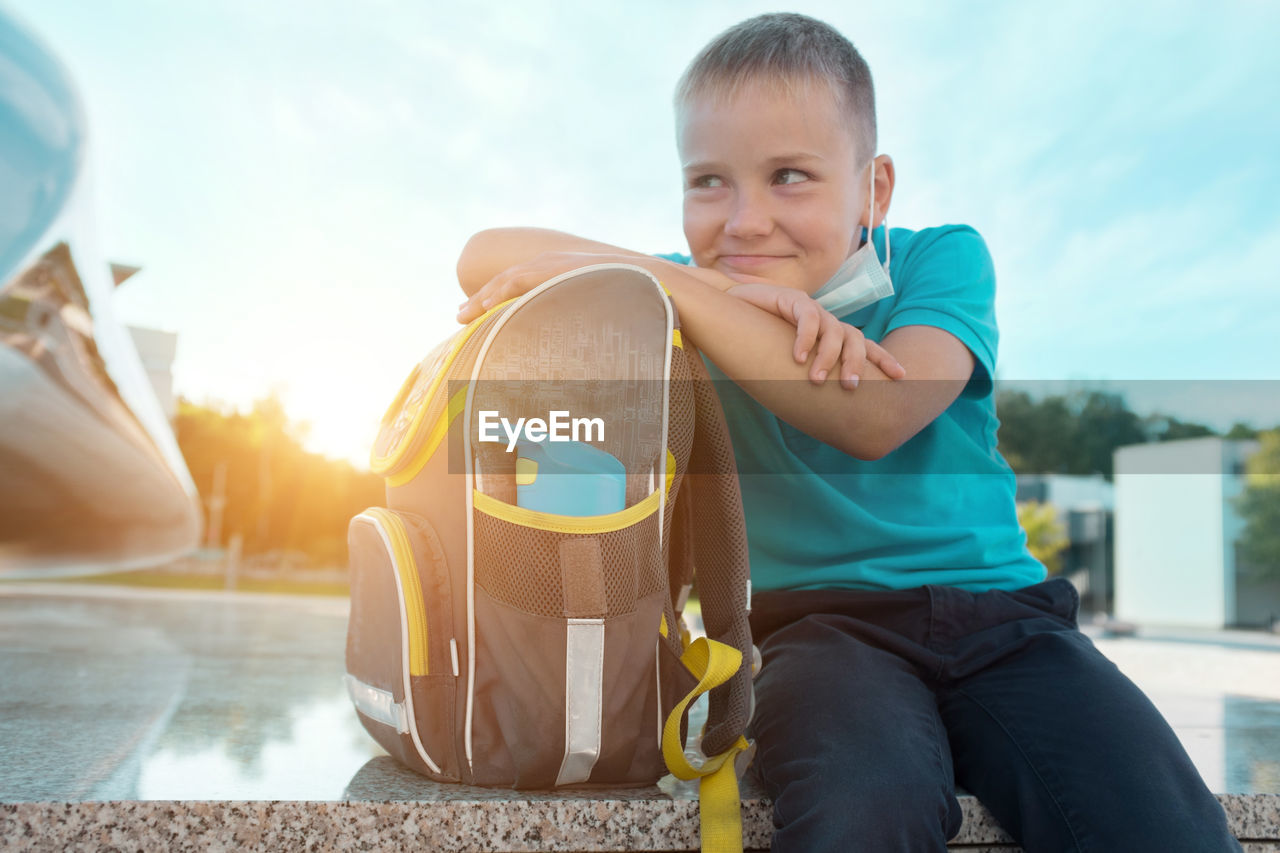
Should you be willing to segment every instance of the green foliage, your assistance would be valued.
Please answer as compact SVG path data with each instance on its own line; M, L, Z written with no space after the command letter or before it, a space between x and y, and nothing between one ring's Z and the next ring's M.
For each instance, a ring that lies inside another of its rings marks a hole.
M366 507L384 502L383 480L370 473L357 470L348 464L305 451L300 443L304 428L290 424L279 401L274 396L255 402L247 414L179 400L175 429L178 442L205 506L205 519L208 524L219 466L223 468L225 502L218 545L225 546L236 533L242 535L246 555L278 549L306 552L315 564L325 566L340 565L346 561L346 528L351 517Z
M1259 430L1249 425L1242 422L1236 422L1225 435L1225 438L1234 440L1241 439L1256 439L1259 434Z
M1065 527L1058 519L1054 507L1050 504L1031 501L1018 506L1019 521L1028 538L1028 548L1034 557L1045 565L1051 575L1058 573L1061 567L1061 553L1069 544Z
M1247 480L1245 490L1238 500L1237 507L1245 523L1245 529L1239 543L1239 556L1258 578L1280 578L1280 428L1258 434L1260 448L1246 463Z
M1113 474L1113 454L1117 447L1153 441L1168 441L1216 434L1209 427L1164 416L1140 417L1129 409L1121 395L1094 390L1062 395L1050 395L1036 401L1026 392L1002 389L997 398L997 409L1000 421L999 448L1016 473L1052 473L1089 475L1100 473L1110 480Z

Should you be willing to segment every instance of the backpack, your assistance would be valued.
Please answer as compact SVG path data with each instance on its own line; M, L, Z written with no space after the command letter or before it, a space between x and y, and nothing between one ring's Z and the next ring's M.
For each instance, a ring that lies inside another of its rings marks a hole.
M487 311L434 350L412 371L382 420L370 467L387 482L387 506L367 509L350 522L351 607L346 654L348 691L364 727L394 758L435 781L518 788L652 785L667 772L700 782L704 848L742 849L737 777L754 751L743 735L752 710L749 571L741 500L727 426L699 353L682 335L668 291L639 266L604 264L573 270ZM688 706L709 690L708 717L699 745L707 760L691 764L685 753ZM681 617L696 571L706 638L690 639Z

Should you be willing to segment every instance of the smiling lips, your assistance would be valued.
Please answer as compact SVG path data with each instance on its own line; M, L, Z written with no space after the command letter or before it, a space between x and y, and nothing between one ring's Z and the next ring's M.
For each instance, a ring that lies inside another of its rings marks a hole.
M748 254L727 254L718 256L720 261L733 268L745 271L759 269L790 256L783 255Z

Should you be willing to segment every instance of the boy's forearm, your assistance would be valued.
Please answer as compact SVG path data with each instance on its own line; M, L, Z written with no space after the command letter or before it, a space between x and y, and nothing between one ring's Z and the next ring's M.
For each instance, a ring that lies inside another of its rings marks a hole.
M792 324L707 284L679 266L658 260L642 263L668 286L679 312L681 326L710 360L761 404L798 429L853 456L864 459L878 458L901 443L897 400L908 381L892 381L871 362L865 362L859 376L863 380L856 390L842 388L834 372L820 387L808 381L808 366L791 358L796 330Z
M471 296L495 276L511 267L549 252L568 252L628 256L641 265L655 260L663 264L669 263L644 253L618 247L559 231L529 227L493 228L479 232L470 239L460 255L457 265L457 273L460 284L467 296ZM725 290L737 283L718 272L691 267L683 267L689 275L719 290Z
M635 255L645 257L628 250L551 229L523 227L489 229L475 234L464 247L457 264L457 273L460 284L467 296L471 296L496 275L517 264L525 262L546 252L572 252Z

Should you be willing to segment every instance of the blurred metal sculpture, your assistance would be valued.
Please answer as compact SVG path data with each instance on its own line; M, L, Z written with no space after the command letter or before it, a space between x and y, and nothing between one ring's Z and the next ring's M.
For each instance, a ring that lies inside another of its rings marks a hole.
M97 247L87 201L85 119L66 71L46 49L0 9L0 577L70 574L155 564L194 549L200 534L200 511L194 485L129 334L112 314L114 284L108 263Z

